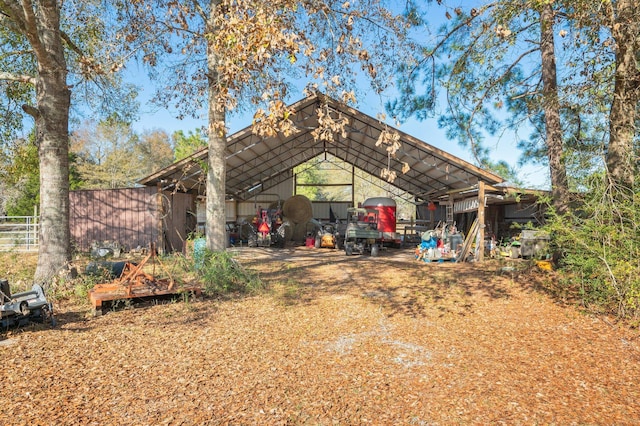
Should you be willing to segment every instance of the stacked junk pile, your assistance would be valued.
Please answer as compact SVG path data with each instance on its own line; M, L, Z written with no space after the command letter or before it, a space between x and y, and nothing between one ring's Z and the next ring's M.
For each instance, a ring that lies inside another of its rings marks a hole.
M453 261L460 262L477 260L477 252L481 247L485 254L492 258L507 258L516 259L520 258L543 259L543 263L537 262L538 266L544 269L550 269L549 257L549 234L544 231L536 230L522 230L519 235L499 244L496 243L495 238L485 239L484 244L478 243L478 222L476 218L465 238L463 234L457 230L455 224L440 223L435 229L424 232L421 236L421 243L415 248L415 258L420 261L429 262Z
M455 224L440 223L435 229L424 232L421 236L421 243L415 248L415 255L416 259L424 262L443 261L457 261L464 260L468 254L470 243L469 238L465 240L462 233L458 231Z

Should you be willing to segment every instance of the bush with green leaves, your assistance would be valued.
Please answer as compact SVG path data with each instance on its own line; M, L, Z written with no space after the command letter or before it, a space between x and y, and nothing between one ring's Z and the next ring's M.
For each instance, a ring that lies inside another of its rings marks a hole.
M205 249L202 261L196 261L193 265L199 279L203 282L205 294L209 296L216 296L234 293L253 293L264 289L264 285L256 272L251 271L243 267L234 257L233 253L228 251L212 251Z
M563 288L579 298L585 307L600 313L613 314L619 318L636 319L640 318L640 235L638 231L640 223L640 194L616 188L605 174L599 174L586 181L584 190L580 192L580 198L569 212L561 216L557 215L550 209L548 228L551 233L554 248L561 255L560 264L562 271L560 282Z

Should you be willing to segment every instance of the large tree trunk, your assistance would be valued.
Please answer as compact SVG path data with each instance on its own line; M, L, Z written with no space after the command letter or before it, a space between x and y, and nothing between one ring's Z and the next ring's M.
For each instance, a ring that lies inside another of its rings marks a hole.
M550 2L543 6L541 13L541 45L543 93L543 104L545 120L546 138L552 189L553 205L558 213L562 214L567 210L569 202L569 192L564 157L562 132L560 120L554 38L554 13L552 3Z
M68 121L70 105L70 91L67 85L67 70L60 30L60 13L56 0L41 0L37 8L38 28L29 34L38 62L38 75L36 79L36 93L37 107L31 111L36 120L36 140L39 150L40 178L40 236L38 260L34 280L38 282L47 281L70 260L69 197Z
M615 21L611 30L616 43L616 62L614 95L610 113L610 135L606 161L608 170L612 179L617 185L619 189L632 190L634 182L634 171L635 157L633 143L636 130L637 108L640 101L640 71L638 67L638 58L640 58L640 43L637 38L640 33L640 7L636 0L618 0Z
M221 96L218 78L218 56L213 47L210 40L207 55L209 85L208 110L208 169L206 189L206 230L207 248L216 251L224 250L226 246L226 225L225 204L226 182L226 110L224 105L221 101ZM209 36L215 37L216 32L213 24L218 11L219 0L211 0L211 4L208 29Z

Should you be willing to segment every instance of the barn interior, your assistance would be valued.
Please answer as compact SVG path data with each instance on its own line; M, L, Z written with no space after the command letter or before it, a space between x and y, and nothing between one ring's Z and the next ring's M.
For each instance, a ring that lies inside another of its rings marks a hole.
M298 130L289 136L262 137L255 134L250 126L228 137L226 182L227 220L230 225L255 214L257 206L270 204L277 200L283 202L298 192L296 168L312 160L338 163L349 166L353 177L359 171L370 176L380 176L382 170L388 169L395 175L395 179L382 185L371 184L372 195L385 191L392 197L401 197L415 208L413 214L400 218L403 234L413 234L442 222L455 222L462 231L468 231L474 218L484 214L485 234L498 238L508 233L513 222L538 221L540 212L535 203L536 193L511 187L502 177L478 167L331 98L321 95L313 95L291 105L296 112L292 120ZM205 148L141 180L142 185L155 187L162 191L194 194L201 205L205 192L205 177L201 167L207 161L207 149ZM346 209L365 201L356 198L356 192L351 190L351 199L332 201L312 200L313 217L322 222L330 220L331 216L346 217ZM335 132L329 140L314 137L313 132L319 126L318 121L323 113L337 120L347 119L346 133ZM399 135L400 148L393 156L389 155L386 145L378 143L381 133L390 129ZM197 222L203 224L204 214L198 206ZM343 182L347 186L353 183Z

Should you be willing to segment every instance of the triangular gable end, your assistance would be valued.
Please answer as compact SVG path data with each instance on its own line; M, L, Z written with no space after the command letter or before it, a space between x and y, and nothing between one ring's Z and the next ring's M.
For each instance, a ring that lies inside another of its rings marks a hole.
M403 132L384 124L370 116L324 95L313 95L291 105L296 112L292 120L299 131L289 136L280 135L266 138L254 134L250 126L229 136L227 143L227 160L226 191L228 198L246 200L291 178L293 168L323 153L330 154L372 175L379 176L381 170L388 166L397 175L393 185L414 196L417 201L435 199L440 196L474 187L480 180L489 185L501 183L504 179ZM200 165L207 160L207 149L205 148L188 157L141 180L141 184L149 186L159 185L164 189L176 189L188 192L204 193L205 180ZM348 119L346 137L336 133L332 142L314 139L312 131L318 127L317 109L326 105L332 115L344 117ZM402 147L390 161L385 145L375 146L380 134L385 128L399 133ZM402 173L404 162L410 167L408 172Z

